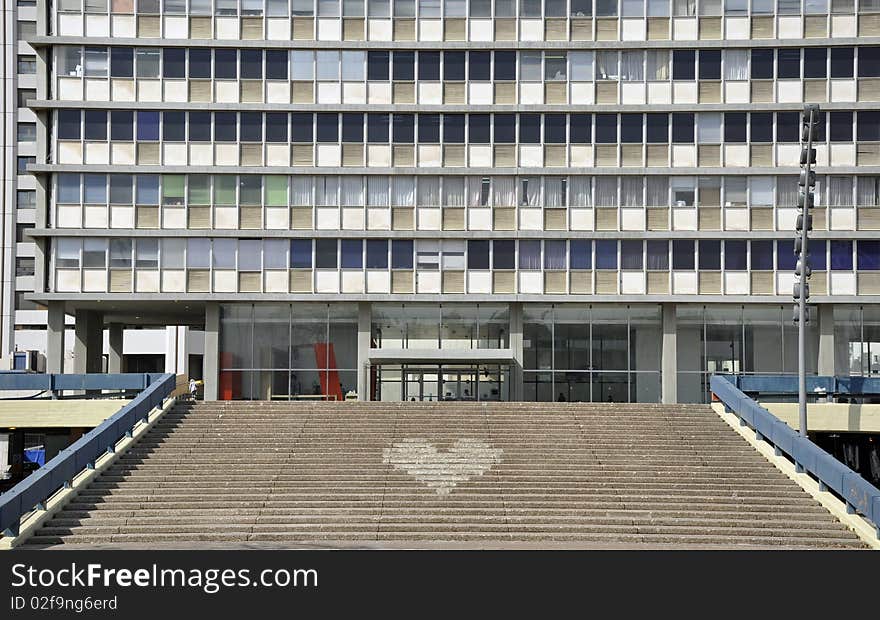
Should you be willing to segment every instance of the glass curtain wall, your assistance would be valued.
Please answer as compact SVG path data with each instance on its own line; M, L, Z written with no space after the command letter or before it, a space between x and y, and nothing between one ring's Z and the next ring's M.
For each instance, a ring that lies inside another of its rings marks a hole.
M378 303L372 305L372 348L415 349L504 349L509 347L509 313L507 304L388 304Z
M880 309L876 306L859 306L835 305L834 310L835 344L835 367L838 373L856 376L880 376Z
M340 400L349 392L357 389L357 306L353 304L300 303L288 304L259 303L255 304L226 304L221 306L220 343L220 399L288 400L295 399Z
M523 334L524 401L604 402L660 402L661 310L659 305L618 306L612 305L593 306L572 304L544 305L524 305Z
M693 305L681 304L676 308L677 326L678 401L684 403L709 402L709 377L715 373L738 374L797 374L797 329L793 322L790 305ZM818 320L807 325L807 372L815 374L817 370L818 350Z

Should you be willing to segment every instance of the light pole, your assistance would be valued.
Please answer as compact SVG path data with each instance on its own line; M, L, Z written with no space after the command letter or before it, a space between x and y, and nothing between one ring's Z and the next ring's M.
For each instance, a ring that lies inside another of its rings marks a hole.
M795 252L797 259L795 273L796 279L793 289L793 296L796 303L794 310L794 320L798 325L798 374L799 432L802 437L807 437L806 368L806 325L809 320L807 301L809 297L808 279L811 274L808 249L808 233L812 228L812 216L810 211L814 204L815 173L812 168L816 161L816 151L812 145L816 137L819 120L819 105L809 104L804 107L802 126L802 143L806 145L801 149L800 159L801 171L799 179L798 207L799 211L796 222Z

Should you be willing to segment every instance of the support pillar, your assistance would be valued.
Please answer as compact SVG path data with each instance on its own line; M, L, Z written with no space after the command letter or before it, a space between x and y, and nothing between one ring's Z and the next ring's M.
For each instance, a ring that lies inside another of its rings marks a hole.
M188 326L166 326L165 372L177 375L184 375L189 378L188 339Z
M204 401L217 401L219 394L219 338L220 320L219 303L207 303L206 307L204 341L204 360L203 364L204 376Z
M835 362L835 341L834 326L833 305L829 304L822 304L817 307L819 327L819 338L818 361L817 368L819 376L832 376L838 374Z
M510 376L509 399L512 401L522 401L524 397L523 382L523 362L524 358L523 351L524 344L523 333L523 308L522 303L511 303L509 306L509 345L511 350L513 361L510 370Z
M119 323L110 323L108 329L108 373L113 374L117 374L122 372L123 352L123 325Z
M666 404L677 404L677 328L676 305L672 303L663 303L662 308L662 343L661 366L661 403Z
M46 373L50 374L62 374L64 370L65 342L65 317L64 304L61 302L54 301L48 302L47 323Z
M358 399L361 401L367 401L371 399L371 395L370 391L371 385L370 379L371 373L371 369L369 363L369 356L371 345L371 303L367 302L358 302L357 365L358 370L357 389Z
M76 374L87 373L103 373L103 323L101 314L95 311L83 310L77 310L75 314L74 370Z

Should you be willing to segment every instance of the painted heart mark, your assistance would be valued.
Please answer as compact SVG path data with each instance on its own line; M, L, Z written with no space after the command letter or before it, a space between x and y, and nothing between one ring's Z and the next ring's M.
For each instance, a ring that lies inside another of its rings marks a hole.
M500 463L503 449L493 448L483 440L465 439L458 440L449 450L438 450L433 444L422 438L407 438L383 450L383 463L392 465L396 469L404 471L429 487L435 490L438 495L448 495L457 484L465 482L476 476L482 475L495 464Z

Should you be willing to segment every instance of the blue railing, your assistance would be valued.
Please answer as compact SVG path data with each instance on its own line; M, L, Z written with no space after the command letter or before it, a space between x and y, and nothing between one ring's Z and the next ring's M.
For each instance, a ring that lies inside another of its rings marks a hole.
M53 389L57 390L106 389L143 390L115 414L85 434L39 469L0 496L0 529L7 535L18 536L21 517L36 509L44 507L47 500L60 489L69 485L75 476L85 469L94 469L95 460L106 452L114 452L117 442L125 436L130 436L135 425L140 421L147 422L150 411L162 403L175 390L176 378L173 374L150 373L111 375L94 374L76 375L0 375L0 389Z
M737 380L745 378L725 375L713 375L710 380L711 391L724 405L726 410L735 413L740 419L741 423L754 429L759 440L765 440L774 446L777 454L784 453L794 461L797 471L810 473L819 481L821 490L832 490L844 499L848 513L862 515L874 525L878 538L880 538L880 491L854 471L804 437L769 412L737 387ZM845 385L848 378L841 378Z
M818 390L821 395L836 396L880 396L880 377L863 377L809 376L805 378L808 396L816 396ZM760 396L783 395L798 395L798 379L796 375L721 375L743 392Z

